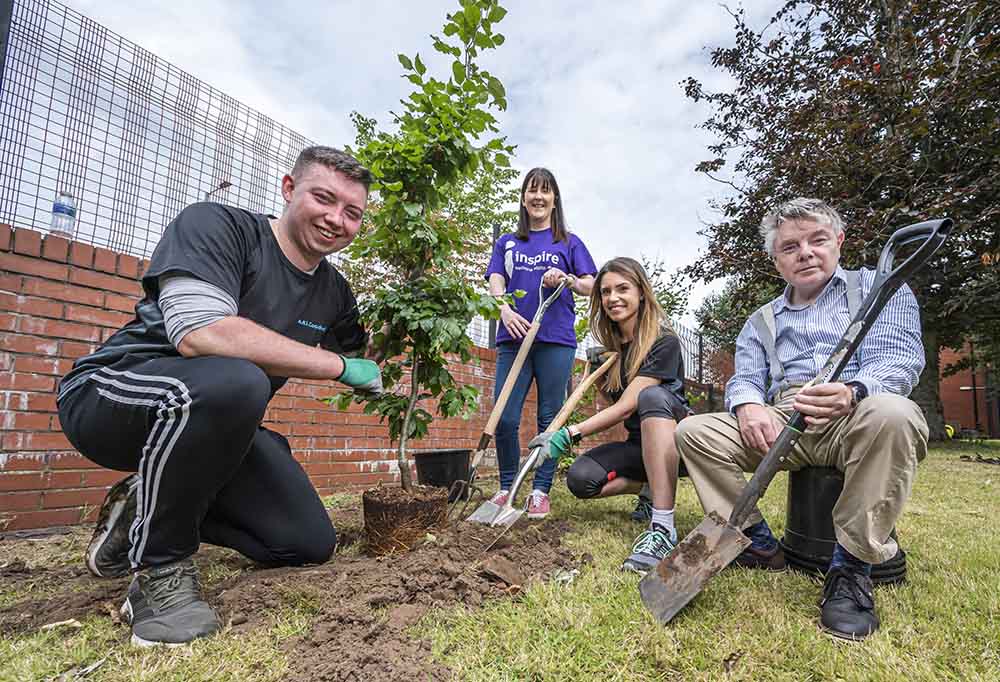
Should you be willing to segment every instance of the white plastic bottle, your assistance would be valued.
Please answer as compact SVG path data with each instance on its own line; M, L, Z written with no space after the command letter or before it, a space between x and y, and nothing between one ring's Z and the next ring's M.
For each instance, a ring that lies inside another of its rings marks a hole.
M70 193L64 191L58 193L52 209L52 215L49 233L61 237L72 240L75 236L75 224L76 210L74 198Z

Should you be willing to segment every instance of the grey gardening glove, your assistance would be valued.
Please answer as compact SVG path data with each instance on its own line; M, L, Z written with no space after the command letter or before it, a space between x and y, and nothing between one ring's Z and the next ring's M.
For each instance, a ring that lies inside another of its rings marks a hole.
M348 358L341 356L344 363L344 369L337 381L360 391L378 394L383 393L381 371L378 365L370 360L355 358Z

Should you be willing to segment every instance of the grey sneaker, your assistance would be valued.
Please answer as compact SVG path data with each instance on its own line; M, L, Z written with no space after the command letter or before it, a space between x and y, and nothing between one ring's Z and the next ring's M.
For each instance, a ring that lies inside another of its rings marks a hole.
M659 526L655 526L640 533L633 546L632 552L622 565L622 570L630 571L643 575L656 566L675 546L677 542L676 530L669 534Z
M640 494L637 499L636 508L630 513L630 518L634 521L647 524L652 520L652 503L650 499Z
M210 635L218 631L221 626L213 609L202 599L197 570L189 558L169 564L138 570L134 576L126 599L121 609L122 617L132 625L131 644L142 647L161 645L180 646L197 638Z
M131 567L128 555L130 549L129 532L136 515L137 503L137 489L140 482L138 474L132 474L114 485L107 494L101 508L96 527L85 554L85 560L89 571L96 577L111 578L124 576L130 571Z

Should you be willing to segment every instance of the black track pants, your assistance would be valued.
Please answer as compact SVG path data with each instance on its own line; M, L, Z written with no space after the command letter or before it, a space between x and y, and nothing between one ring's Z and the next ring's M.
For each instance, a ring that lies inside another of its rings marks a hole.
M155 566L185 558L196 552L201 540L235 549L255 560L271 564L321 563L330 557L336 544L335 530L303 468L293 459L286 439L259 426L270 397L270 382L262 370L248 361L221 357L171 357L146 359L128 356L114 365L100 369L59 401L59 415L65 435L82 454L105 468L140 473L138 512L131 531L133 567Z

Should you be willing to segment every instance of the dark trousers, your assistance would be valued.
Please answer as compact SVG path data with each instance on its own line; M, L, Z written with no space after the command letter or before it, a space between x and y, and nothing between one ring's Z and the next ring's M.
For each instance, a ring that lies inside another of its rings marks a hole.
M59 415L65 435L82 454L105 468L139 472L138 513L131 529L131 561L134 567L157 566L195 554L201 541L233 548L252 559L269 564L323 563L331 556L336 544L336 533L310 480L292 456L286 438L259 426L272 393L269 379L259 367L245 360L219 357L164 357L147 359L127 356L117 363L100 369L59 401Z

